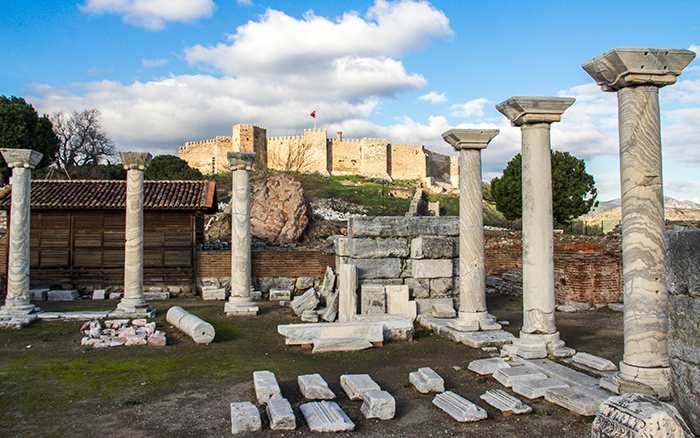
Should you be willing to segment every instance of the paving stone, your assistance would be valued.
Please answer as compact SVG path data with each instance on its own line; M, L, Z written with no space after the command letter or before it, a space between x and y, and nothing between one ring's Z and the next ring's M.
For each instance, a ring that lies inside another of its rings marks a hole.
M547 378L545 374L531 367L519 366L513 366L509 368L502 368L493 373L493 378L506 387L509 388L517 381L536 380Z
M560 388L550 389L545 392L545 400L560 406L574 413L585 416L592 416L596 414L604 401L614 395L604 390L584 387L580 387Z
M356 426L335 402L323 401L303 404L299 407L309 427L312 432L330 432L353 431Z
M475 360L469 363L468 369L480 375L490 375L499 369L504 368L508 368L511 366L502 359L498 358L487 358L485 359L481 359Z
M41 312L36 314L35 317L42 320L85 320L102 319L107 318L111 311L92 311L60 312Z
M565 388L570 386L552 378L547 377L543 379L518 381L514 382L511 389L517 394L521 395L529 399L542 398L547 390L557 388Z
M372 348L374 344L363 338L350 338L347 337L343 338L335 338L317 339L313 341L313 353L333 352L344 351L357 351Z
M616 371L617 367L614 363L607 359L586 353L582 352L578 352L570 359L574 362L600 371Z
M452 304L445 302L437 302L432 304L432 315L436 318L456 318L457 314Z
M490 405L498 409L505 414L524 414L529 413L533 410L529 405L525 404L521 401L502 390L490 390L479 397Z
M576 386L599 387L599 380L588 375L571 369L567 367L554 362L548 359L531 359L529 360L522 360L522 363L526 366L532 367L540 371L549 377L556 379L570 386Z
M305 398L311 400L329 400L337 398L329 387L327 383L320 374L299 375L297 379L301 394Z
M291 307L297 316L301 316L304 311L309 310L313 310L319 305L319 300L317 296L316 291L312 288L307 291L302 295L294 298L291 303Z
M368 374L347 374L345 375L341 375L340 380L341 386L351 400L360 400L364 394L369 391L381 391L380 386L375 382L371 378Z
M270 429L275 430L296 430L296 420L291 406L288 400L283 398L273 398L267 401L266 411L270 424Z
M361 314L368 315L381 314L386 314L386 294L384 285L370 284L363 284L361 287L360 302L361 300Z
M428 367L424 367L415 372L411 372L409 375L409 380L410 382L418 392L423 393L435 392L440 393L445 391L444 386L444 381L435 371Z
M270 301L274 301L291 300L292 295L291 290L287 289L270 289L269 292L269 299Z
M79 296L78 290L49 290L47 293L47 301L70 301L77 300Z
M230 404L231 414L231 430L232 434L236 434L253 431L257 431L261 430L261 423L260 414L257 408L250 402L235 402Z
M482 420L487 418L487 412L482 408L478 406L466 399L450 391L446 391L446 392L436 395L432 402L436 406L441 409L457 421L460 422L470 422Z
M258 403L261 405L267 404L268 400L272 398L282 398L281 391L274 374L269 371L255 371L253 374L255 391Z
M393 419L396 409L395 399L386 391L381 390L379 391L369 391L364 393L362 397L363 403L361 407L361 411L365 417L369 419L373 418L377 418L381 420L388 420Z

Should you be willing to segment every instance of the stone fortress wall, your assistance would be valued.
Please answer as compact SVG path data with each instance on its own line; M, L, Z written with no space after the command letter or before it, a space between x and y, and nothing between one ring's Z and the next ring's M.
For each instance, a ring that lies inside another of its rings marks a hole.
M337 138L328 139L326 129L306 129L301 136L267 137L266 129L251 125L235 125L232 130L232 137L219 136L211 140L189 142L179 149L179 157L205 174L229 171L226 152L257 152L255 167L282 170L295 170L307 173L319 173L325 175L361 175L369 178L396 179L420 179L432 184L437 182L458 187L458 158L428 150L421 145L393 144L384 139L343 139L341 131L337 133Z

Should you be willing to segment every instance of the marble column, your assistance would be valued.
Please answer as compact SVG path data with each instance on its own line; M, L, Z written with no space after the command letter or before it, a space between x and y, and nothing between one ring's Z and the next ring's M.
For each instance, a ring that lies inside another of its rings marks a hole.
M495 318L487 313L485 290L484 244L483 221L481 150L486 148L490 141L499 134L499 130L459 129L452 129L442 134L443 139L459 152L459 185L460 193L459 204L460 208L459 267L460 267L459 292L460 305L458 318L448 323L449 327L459 331L500 330L501 326L495 322Z
M665 279L665 221L663 199L661 136L658 88L676 83L676 78L695 57L695 52L686 50L635 48L616 48L582 65L604 91L617 92L618 102L621 181L624 305L624 354L619 373L608 382L608 386L621 392L651 392L663 398L670 395L670 369L667 345L668 319L668 295Z
M150 163L152 158L151 154L144 152L119 152L123 167L127 170L126 191L125 257L124 272L124 295L116 310L111 313L112 316L145 317L155 317L155 311L146 301L144 297L143 274L143 257L144 235L143 217L144 189L144 172Z
M551 123L560 121L562 113L576 101L572 98L536 97L513 97L495 106L497 110L506 116L513 126L521 127L522 145L522 205L523 277L523 304L524 320L519 339L510 348L511 352L525 358L564 357L573 355L575 351L564 346L555 325L555 301L553 251L553 220L550 133Z
M30 265L30 215L31 193L31 172L44 156L40 153L29 149L0 149L1 153L9 168L12 168L12 181L9 232L9 244L6 300L0 311L0 317L25 316L40 310L31 304L29 295L30 283L29 271Z
M227 157L232 173L232 189L231 210L232 216L231 269L231 295L225 306L225 311L228 316L235 315L257 315L259 306L251 299L251 245L249 173L252 168L256 153L246 152L228 152Z

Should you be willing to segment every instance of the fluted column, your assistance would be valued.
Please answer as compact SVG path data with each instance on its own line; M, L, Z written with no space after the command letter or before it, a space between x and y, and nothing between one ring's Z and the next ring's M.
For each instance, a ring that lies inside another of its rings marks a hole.
M150 163L152 158L151 153L141 152L119 152L123 166L127 170L126 193L125 242L124 289L123 298L112 315L137 316L155 317L155 312L146 301L144 296L143 273L143 257L144 235L143 217L144 189L144 172Z
M0 316L18 316L27 315L40 309L31 304L29 295L30 283L29 271L30 267L30 215L31 193L31 172L43 157L42 153L27 149L0 149L8 167L12 169L11 207L10 212L8 265L7 278L7 290L5 304L0 310Z
M564 357L573 355L575 351L564 346L555 325L555 300L553 254L553 220L550 133L550 125L554 122L559 122L564 111L575 102L574 98L535 97L513 97L499 104L495 107L510 120L513 126L521 127L522 143L522 189L523 263L523 303L524 321L519 340L514 343L514 353L525 358L542 358L547 356Z
M670 395L670 368L667 344L668 320L668 295L665 279L665 221L663 200L662 159L658 89L676 82L676 78L695 56L693 52L686 50L635 48L616 48L582 65L604 91L617 92L618 102L621 181L622 239L624 298L624 354L619 373L609 382L620 392L642 392L650 390L662 398Z
M231 295L225 306L226 315L255 315L258 311L258 305L251 299L251 245L249 173L252 168L256 153L240 152L229 152L227 156L232 173L232 188L231 211L232 215L231 270Z
M460 300L459 317L447 325L452 328L459 331L498 330L502 327L487 312L485 290L484 244L483 221L481 150L486 148L490 141L498 135L500 130L452 129L442 134L444 140L460 153L459 182L460 193L459 206L460 228L459 253L460 281L459 286Z

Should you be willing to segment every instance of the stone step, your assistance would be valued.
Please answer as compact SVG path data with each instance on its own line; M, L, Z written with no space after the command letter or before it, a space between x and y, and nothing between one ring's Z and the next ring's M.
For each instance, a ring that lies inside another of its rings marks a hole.
M482 420L487 418L487 412L482 408L462 397L450 391L446 391L446 392L436 395L432 402L436 406L445 412L457 421L460 422L472 422Z
M574 386L599 387L599 380L588 375L571 369L548 359L531 359L527 360L523 359L522 362L525 366L529 366L543 373L549 377L556 379L570 386Z
M353 431L356 426L335 402L321 401L302 404L300 409L309 427L312 432L330 432Z
M502 368L493 373L493 378L509 389L514 383L519 381L543 379L547 377L545 374L531 367L519 366L513 366L509 368Z
M603 403L609 398L613 396L613 394L601 389L596 389L580 387L560 388L550 389L545 392L545 400L560 406L579 415L588 416L592 416L596 414Z
M498 409L506 415L511 414L524 414L529 413L533 410L530 406L523 403L518 399L514 397L502 390L490 390L479 397L490 405Z
M369 391L381 391L380 386L375 382L372 379L368 374L347 374L345 375L341 375L340 380L341 386L351 400L360 400L364 394Z
M467 368L472 371L480 375L490 375L499 369L506 368L510 368L510 365L502 359L498 358L487 358L485 359L480 359L470 362Z
M445 391L444 386L444 381L435 371L428 367L424 367L415 372L411 372L409 375L409 380L410 382L418 392L423 393L435 392L440 393Z
M287 399L281 398L272 398L268 400L266 411L270 424L270 429L275 430L296 430L296 420L291 405Z
M362 397L363 403L361 407L361 411L365 417L369 419L373 418L377 418L381 420L388 420L393 419L396 409L395 399L386 391L380 390L382 391L368 391L364 393Z
M235 402L230 404L231 418L231 432L235 435L241 433L252 431L257 431L261 430L261 420L259 411L251 402Z
M307 375L300 375L297 379L301 394L305 398L311 400L328 400L335 399L336 396L330 388L327 383L320 374L311 374Z
M281 391L274 374L269 371L255 371L253 374L254 384L257 400L260 405L265 405L272 398L282 398Z
M552 378L547 377L543 379L519 381L513 384L512 389L515 393L523 396L529 399L536 399L544 396L546 391L550 389L561 388L565 388L569 387L568 385Z

